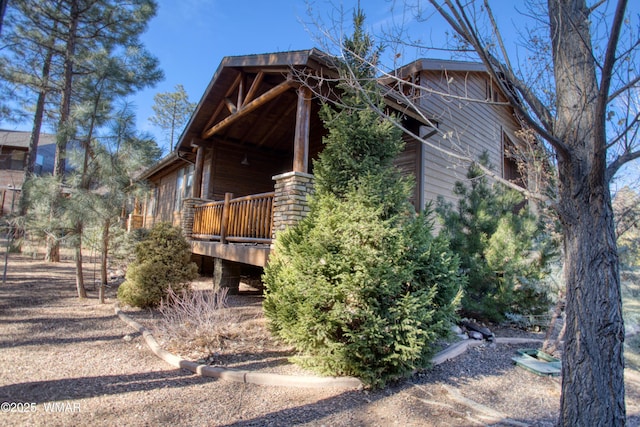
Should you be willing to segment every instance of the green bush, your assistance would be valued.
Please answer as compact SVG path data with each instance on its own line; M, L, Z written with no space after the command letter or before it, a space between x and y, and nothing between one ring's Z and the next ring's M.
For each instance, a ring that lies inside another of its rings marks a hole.
M461 268L467 273L468 281L462 304L465 314L493 321L503 321L506 313L533 315L546 313L551 302L548 290L542 283L547 273L549 261L556 255L556 245L538 217L532 213L521 194L500 184L490 185L485 175L476 164L472 164L467 174L469 185L459 182L455 183L454 193L460 198L456 209L440 200L437 211L443 223L440 234L450 241L452 250L461 257ZM481 161L487 162L484 155Z
M264 307L272 332L301 352L298 362L323 374L358 376L368 385L378 386L427 366L433 351L432 342L447 332L460 297L460 279L458 275L458 260L449 249L446 240L431 238L431 224L422 216L383 220L380 215L381 207L373 207L355 193L343 199L324 197L316 202L310 215L303 222L279 235L274 252L266 269L264 279L267 290Z
M325 147L314 165L316 193L310 205L311 210L303 221L279 234L263 277L266 289L264 308L272 333L300 351L296 361L324 374L357 376L370 386L378 386L427 366L436 338L447 332L460 298L459 261L448 248L446 240L431 238L432 223L416 212L408 202L411 186L393 166L393 160L403 148L401 133L390 120L383 120L367 102L378 102L377 108L384 108L381 96L376 90L374 63L380 51L372 51L372 42L362 31L363 15L358 11L354 17L354 39L344 41L353 54L346 57L350 69L341 71L346 78L354 73L367 94L354 90L354 85L345 84L340 86L344 91L340 104L334 108L324 104L320 114L329 133L323 140Z
M196 279L198 270L196 264L190 261L191 255L190 247L183 235L181 229L166 223L159 223L153 227L146 238L136 245L135 250L136 260L127 268L126 279L120 286L117 294L119 301L132 306L144 308L157 306L165 296L169 287L175 292L179 293L188 288L191 280Z

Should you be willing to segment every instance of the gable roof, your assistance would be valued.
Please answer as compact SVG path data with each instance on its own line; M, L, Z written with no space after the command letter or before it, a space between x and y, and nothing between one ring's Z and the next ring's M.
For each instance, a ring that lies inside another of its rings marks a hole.
M237 80L241 77L242 73L261 74L259 83L264 87L261 89L256 87L256 93L252 94L254 100L269 88L273 87L294 69L307 69L318 70L329 67L331 62L330 56L317 49L313 49L238 56L228 56L223 59L218 67L178 141L175 148L179 150L190 150L192 141L200 140L204 131L212 126L212 121L229 114L229 112L221 110L231 94L238 84ZM286 111L281 111L274 116L282 115ZM245 92L251 89L244 88ZM259 79L255 77L253 81Z
M475 62L454 60L447 60L427 58L422 58L416 60L397 69L395 73L401 76L405 76L412 73L420 71L440 71L469 72L473 72L488 73L485 65L479 62Z
M191 159L193 146L201 144L215 134L216 139L240 145L247 144L271 150L289 150L293 139L291 121L295 122L295 106L298 98L292 86L282 87L296 70L307 70L335 78L335 58L324 52L313 49L224 57L220 63L178 140L172 152L153 167L144 173L143 177L149 177L175 162L181 162L182 153ZM400 68L394 73L404 76L423 70L447 70L461 72L488 72L482 63L422 58ZM277 102L266 101L263 106L270 104L265 108L260 108L245 114L241 120L219 132L216 126L234 115L234 109L242 109L241 98L245 97L248 104L279 85L282 89ZM400 96L388 90L385 94L385 101L391 107L422 122L421 115L414 113L420 106L406 104Z
M31 132L27 131L0 130L0 146L20 148L28 149L29 147ZM39 146L42 145L55 144L55 135L42 133L41 132Z

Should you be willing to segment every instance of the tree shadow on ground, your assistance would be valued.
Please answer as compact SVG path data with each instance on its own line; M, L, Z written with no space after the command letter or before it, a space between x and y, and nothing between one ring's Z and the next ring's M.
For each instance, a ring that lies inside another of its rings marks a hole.
M93 342L114 341L118 341L122 339L123 335L112 335L108 336L100 335L80 338L70 338L68 337L64 338L52 337L49 339L42 339L21 341L17 342L13 340L0 341L0 349L5 348L12 348L20 346L35 346L58 345L65 345L83 342Z
M260 358L256 360L256 355L253 353L237 353L230 357L221 356L215 359L213 363L219 365L223 365L231 367L235 369L250 370L259 370L281 366L290 365L289 357L295 354L293 351L272 351L260 353Z
M281 410L250 419L238 421L224 425L239 427L270 425L295 425L320 422L330 425L332 416L349 410L355 425L364 425L381 415L376 413L378 406L389 407L389 402L381 403L388 399L396 409L395 414L390 414L388 419L375 421L382 424L397 422L409 425L432 425L469 426L469 420L459 417L466 412L473 413L471 408L463 407L446 397L443 385L447 385L452 387L471 382L479 376L498 378L505 375L513 375L512 370L517 368L509 363L480 363L473 365L468 361L462 361L462 368L458 361L452 360L423 373L417 374L406 380L399 381L379 390L355 391L347 391L340 394L311 404L307 404ZM516 421L530 425L554 425L556 417L552 416L539 418L515 418ZM367 418L367 412L375 414L371 418ZM473 399L479 396L466 396Z
M169 371L162 371L121 375L113 375L27 382L0 386L0 402L10 401L15 402L33 402L38 403L89 398L104 395L110 395L166 388L177 388L210 382L212 379L198 376L184 370L177 369Z

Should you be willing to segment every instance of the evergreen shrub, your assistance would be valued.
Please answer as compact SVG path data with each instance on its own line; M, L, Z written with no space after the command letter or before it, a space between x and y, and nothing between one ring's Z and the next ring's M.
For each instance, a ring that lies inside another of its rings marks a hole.
M180 228L167 223L159 223L154 226L146 237L135 246L135 261L128 267L125 280L118 289L117 296L120 302L133 306L143 308L158 306L167 293L167 289L171 288L174 293L180 293L188 289L191 281L197 277L198 273L197 265L191 261L191 253L189 244L184 237Z
M386 219L381 218L381 207L371 205L354 191L343 200L328 196L315 201L310 215L299 224L280 234L264 276L267 292L264 307L272 332L300 352L297 362L324 374L358 376L368 385L378 386L427 366L433 351L433 341L446 334L454 319L461 288L458 260L449 249L446 240L431 237L432 225L424 216Z
M353 75L360 80L356 83L345 81L339 106L323 105L320 115L329 133L323 140L325 147L314 164L315 192L307 217L296 225L278 234L263 277L267 293L263 305L272 333L299 351L296 361L323 374L357 376L366 384L377 387L427 366L437 338L447 333L459 302L461 283L458 259L449 249L446 240L432 237L432 222L424 215L418 215L408 202L411 186L393 166L393 160L403 148L401 133L390 120L381 118L368 102L375 102L377 108L383 108L382 100L375 87L375 72L370 65L375 62L380 50L372 51L371 41L362 31L363 14L359 10L354 17L355 29L353 39L344 41L348 49L342 74L346 80ZM353 89L359 85L363 90Z
M457 181L453 191L459 198L457 209L440 199L436 210L443 224L440 235L449 240L453 251L460 256L462 269L469 276L462 303L462 308L466 315L493 321L503 321L506 314L538 315L548 311L551 301L549 291L543 280L548 273L550 262L557 254L556 243L542 222L524 202L522 194L499 183L491 185L477 164L471 164L467 174L467 184ZM487 158L484 154L480 161L488 165Z

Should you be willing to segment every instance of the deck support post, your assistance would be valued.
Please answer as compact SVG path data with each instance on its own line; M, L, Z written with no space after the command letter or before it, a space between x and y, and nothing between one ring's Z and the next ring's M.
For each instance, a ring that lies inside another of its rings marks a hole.
M298 87L298 97L296 118L294 144L294 148L293 171L307 173L308 169L309 138L310 128L311 106L311 90L305 86Z
M240 264L235 262L229 261L219 258L214 258L213 286L214 291L224 287L228 288L228 294L236 294L239 292L240 274Z

